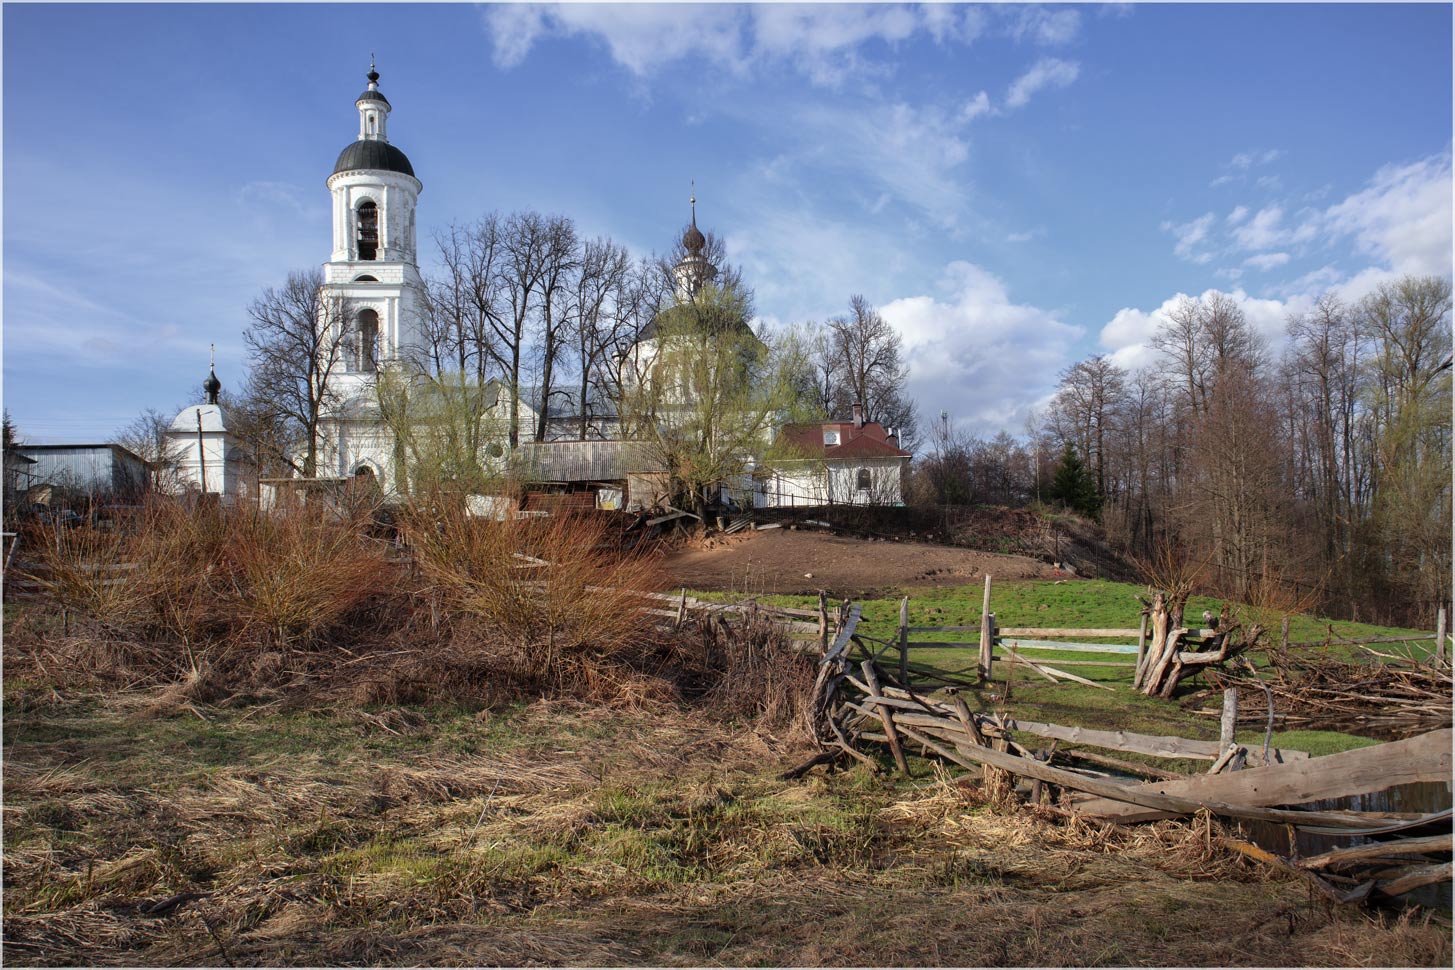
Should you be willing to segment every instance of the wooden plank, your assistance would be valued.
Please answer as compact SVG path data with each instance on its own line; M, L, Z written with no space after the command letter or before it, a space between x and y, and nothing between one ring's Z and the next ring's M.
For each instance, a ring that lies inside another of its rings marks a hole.
M1452 729L1441 729L1417 737L1333 754L1294 763L1253 768L1229 774L1198 776L1177 782L1157 782L1142 786L1148 791L1160 795L1254 806L1300 804L1315 800L1364 794L1411 782L1449 781L1452 773ZM1098 799L1076 806L1082 814L1116 820L1137 821L1169 817L1169 812L1148 811L1125 799L1118 801Z
M1100 684L1085 678L1058 669L1044 664L1036 664L1023 657L1007 648L1006 653L1014 659L1031 667L1041 673L1056 678L1065 678L1089 686L1110 691L1114 689L1108 685Z
M897 766L902 775L908 779L909 771L906 759L899 741L898 733L890 707L883 702L887 700L881 696L878 673L872 660L864 660L861 665L870 693L870 702L877 705L879 717Z
M908 687L908 640L907 636L908 620L908 596L901 600L899 615L898 641L899 645L899 681L901 687Z
M1446 863L1414 869L1397 878L1379 881L1376 886L1380 892L1390 896L1402 895L1422 886L1452 880L1452 863Z
M1350 862L1391 856L1414 855L1428 853L1450 852L1452 848L1452 834L1446 833L1440 835L1371 843L1337 849L1318 855L1298 860L1297 864L1308 869L1321 869Z
M1040 638L1049 637L1094 637L1117 638L1136 638L1140 632L1136 629L1073 629L1051 628L1004 628L1000 631L1003 636Z
M1023 720L1012 717L1005 717L1007 727L1039 736L1083 744L1106 749L1163 757L1213 761L1221 754L1219 743L1171 736L1151 736L1123 731L1107 731ZM1277 763L1310 759L1308 753L1289 749L1275 749L1270 753ZM1254 757L1261 759L1261 748L1249 753L1251 764Z
M1057 650L1071 652L1107 653L1125 655L1137 655L1136 646L1129 646L1105 644L1065 643L1042 640L1014 639L1002 638L1000 642L1010 645L1018 649L1045 650Z
M987 682L991 679L992 673L994 636L991 627L993 621L990 612L992 585L992 576L988 571L985 577L980 630L978 673L982 682Z
M854 604L845 620L844 624L834 642L824 656L822 663L826 664L837 659L847 648L860 620L862 611L862 604Z

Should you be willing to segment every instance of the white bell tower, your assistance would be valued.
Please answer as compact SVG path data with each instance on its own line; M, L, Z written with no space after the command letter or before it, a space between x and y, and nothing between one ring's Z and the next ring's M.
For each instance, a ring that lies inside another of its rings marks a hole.
M335 366L329 381L339 403L320 425L320 476L352 476L369 470L388 489L393 484L389 467L393 448L378 417L376 381L379 368L409 359L422 344L422 282L417 264L415 210L422 187L407 156L387 139L387 125L391 105L380 90L372 58L367 87L354 101L359 115L357 138L342 150L326 183L332 197L332 253L324 265L325 301L334 325L344 330L344 359Z

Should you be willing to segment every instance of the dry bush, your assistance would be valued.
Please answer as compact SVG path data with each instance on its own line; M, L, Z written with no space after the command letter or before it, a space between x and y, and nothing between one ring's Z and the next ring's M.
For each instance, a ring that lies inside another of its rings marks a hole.
M384 588L388 570L379 545L361 538L362 524L304 508L278 514L236 513L230 523L227 562L233 585L226 602L234 614L238 634L258 633L266 646L288 650L298 645L310 645L319 635L353 613Z
M492 645L518 675L552 689L565 689L595 697L608 697L625 687L657 647L649 618L640 611L653 602L640 594L661 587L657 565L645 557L623 553L609 539L605 526L595 517L559 515L538 519L495 521L448 510L416 513L406 520L407 533L428 591L484 647Z
M707 613L696 618L681 631L678 648L684 656L698 662L685 664L705 687L703 697L709 708L726 717L754 719L760 726L773 730L787 729L807 740L811 734L807 713L817 669L816 660L789 640L767 616L753 615L731 622L724 614Z
M100 528L93 522L64 529L38 528L27 532L25 546L30 551L36 568L27 575L39 584L46 598L68 612L90 621L101 631L118 632L145 609L145 597L136 570L127 568L130 561L128 536L118 531Z

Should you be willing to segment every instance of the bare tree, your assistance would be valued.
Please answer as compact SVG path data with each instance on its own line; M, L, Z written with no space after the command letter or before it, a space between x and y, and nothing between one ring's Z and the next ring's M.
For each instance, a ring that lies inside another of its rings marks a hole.
M251 322L244 335L250 358L249 396L272 402L281 420L289 424L302 449L302 461L289 458L289 465L306 478L317 475L319 421L337 401L332 377L342 369L348 347L347 309L340 300L326 298L321 270L290 273L285 285L267 290L247 308Z
M170 490L176 483L180 459L183 448L167 434L172 421L164 413L152 408L148 408L116 433L117 442L144 460L149 470L152 488L158 490Z
M913 403L906 395L908 368L902 360L902 341L900 335L862 295L853 295L850 300L850 314L830 320L828 325L835 397L834 408L844 414L853 403L863 404L865 421L876 421L899 432L901 442L911 443L916 433Z

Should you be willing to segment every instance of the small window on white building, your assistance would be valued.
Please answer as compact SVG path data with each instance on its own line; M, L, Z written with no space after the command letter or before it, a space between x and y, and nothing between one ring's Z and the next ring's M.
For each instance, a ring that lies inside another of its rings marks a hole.
M357 355L355 363L357 371L372 372L377 369L377 346L379 330L379 317L373 309L363 309L359 315L357 325Z
M857 490L868 492L871 487L871 477L869 469L860 467L857 471L856 480L857 478Z
M823 433L823 441L825 446L836 446L840 444L840 433L836 430L825 430Z

